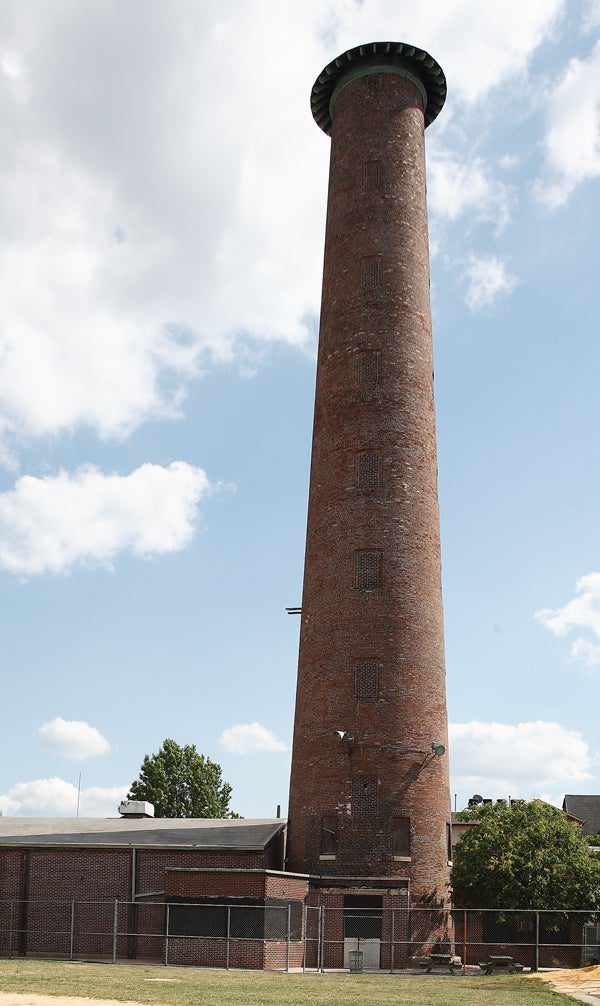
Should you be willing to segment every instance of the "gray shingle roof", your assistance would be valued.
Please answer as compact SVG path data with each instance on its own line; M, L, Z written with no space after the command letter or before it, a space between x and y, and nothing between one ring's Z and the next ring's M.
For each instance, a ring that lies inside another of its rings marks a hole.
M563 809L569 814L583 821L584 823L581 830L583 835L593 835L600 834L600 795L565 795L563 802Z
M9 817L0 816L0 846L96 846L112 847L143 846L147 847L249 850L262 850L286 825L283 819L158 819L148 818L88 819Z

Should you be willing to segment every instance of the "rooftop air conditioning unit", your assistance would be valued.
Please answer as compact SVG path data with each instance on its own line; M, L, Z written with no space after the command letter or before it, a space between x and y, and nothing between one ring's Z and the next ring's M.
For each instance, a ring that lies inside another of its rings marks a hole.
M128 818L154 818L154 805L146 801L137 801L123 800L120 804L118 809L120 816Z

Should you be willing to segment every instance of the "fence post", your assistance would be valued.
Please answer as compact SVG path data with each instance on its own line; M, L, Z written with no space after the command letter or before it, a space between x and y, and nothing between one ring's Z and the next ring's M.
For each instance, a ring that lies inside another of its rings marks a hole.
M10 904L9 923L8 956L12 958L12 945L13 923L13 910L14 904L11 900Z
M467 911L466 907L463 911L463 977L466 973L467 957Z
M70 933L70 943L69 958L72 962L74 955L74 933L75 911L75 901L74 898L71 902L71 910Z
M291 918L291 905L292 904L288 903L287 909L287 913L286 940L286 972L289 972L290 954L290 940Z
M318 909L317 926L318 924L317 941L317 972L321 971L322 940L322 915L323 909L322 905L318 905Z
M168 966L168 949L169 931L170 909L170 905L167 901L166 910L166 915L165 938L165 953L164 962L165 966Z
M227 918L226 941L226 969L229 969L230 963L230 936L231 906L227 906Z
M112 960L113 964L116 963L117 955L117 945L118 923L118 899L116 899L114 904L113 925L113 937Z
M539 921L540 923L539 914L539 910L536 911L535 936L535 961L534 970L537 972L539 969Z
M302 910L302 922L303 944L302 967L303 974L306 972L306 962L307 940L307 923L308 919L307 914L308 909L307 908L306 903L303 903Z
M391 908L391 944L390 967L390 973L394 973L395 949L395 909Z
M324 974L325 972L325 957L326 941L325 937L326 915L326 911L325 906L322 906L322 910L321 919L322 923L321 930L321 941L322 945L321 954L321 973Z

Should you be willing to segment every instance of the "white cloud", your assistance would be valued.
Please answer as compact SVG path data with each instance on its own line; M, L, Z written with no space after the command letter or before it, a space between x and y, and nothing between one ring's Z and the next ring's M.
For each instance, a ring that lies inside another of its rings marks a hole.
M600 641L600 573L592 572L579 579L576 583L575 596L562 607L555 609L543 609L535 613L536 619L557 636L563 637L574 629L582 629L590 632ZM581 661L588 669L600 665L600 642L594 642L584 637L576 637L571 648L571 658L575 661Z
M493 306L499 296L511 293L518 283L518 279L508 271L505 263L496 256L481 256L471 255L464 272L464 276L467 282L467 288L465 300L471 311Z
M569 63L562 77L549 97L547 112L547 127L544 143L544 148L547 165L546 177L537 181L536 191L540 199L553 208L563 205L577 186L587 180L600 177L600 42L598 42L587 59L574 58Z
M571 659L576 662L581 661L587 669L593 669L600 666L600 644L580 637L573 642L571 649Z
M506 0L502 4L482 3L478 0L449 0L441 6L437 0L422 0L418 5L409 0L365 0L361 3L347 0L331 4L331 20L335 25L338 50L375 38L397 37L425 48L442 64L454 95L471 104L479 102L492 88L526 73L533 52L552 33L565 6L563 0L530 0L525 4L515 0Z
M79 761L108 753L111 749L111 745L98 729L83 721L68 721L59 716L51 721L42 725L38 731L43 745L59 756Z
M453 221L468 213L477 219L494 223L498 232L509 223L512 198L512 190L504 183L493 177L490 167L479 157L463 160L436 144L432 144L428 158L428 200L431 211L441 217Z
M568 729L558 723L541 721L525 722L514 725L491 722L450 723L449 733L452 782L459 789L481 792L485 796L531 796L546 792L564 789L592 778L592 771L595 761L587 743L578 731Z
M4 794L0 794L0 809L4 814L18 816L38 816L75 817L77 809L77 786L61 778L54 777L49 779L41 779L17 783ZM81 789L80 808L80 817L117 817L118 804L127 795L128 786L93 787Z
M519 155L514 153L508 153L503 155L499 158L498 162L501 167L506 170L510 170L516 167L520 164L521 159Z
M584 30L591 31L600 24L600 0L585 0L585 11L583 24Z
M192 538L198 516L198 502L209 489L208 479L202 470L181 462L174 462L166 468L146 463L128 475L104 474L90 466L80 468L73 475L66 472L40 478L25 476L18 479L13 490L0 494L0 568L25 576L47 573L63 573L80 563L110 567L119 552L128 551L139 557L148 557L182 549Z
M228 727L221 733L220 742L230 753L242 755L258 752L283 752L287 750L287 746L282 742L269 730L256 721L249 724L239 724Z
M0 265L2 304L0 331L0 438L6 459L19 448L19 439L60 434L85 425L105 438L125 436L149 418L177 416L187 383L214 360L235 360L242 346L277 339L302 347L313 339L308 319L319 303L328 142L314 125L308 107L308 90L323 65L345 47L376 37L404 37L430 50L447 71L454 105L479 102L490 89L525 75L531 56L551 31L564 0L508 0L500 5L475 1L401 0L306 0L301 6L288 0L206 0L174 0L169 4L125 4L110 0L89 7L60 0L29 9L18 0L6 0L2 7L2 49L0 53ZM476 172L480 192L490 191L501 213L497 186ZM456 213L456 179L447 198Z

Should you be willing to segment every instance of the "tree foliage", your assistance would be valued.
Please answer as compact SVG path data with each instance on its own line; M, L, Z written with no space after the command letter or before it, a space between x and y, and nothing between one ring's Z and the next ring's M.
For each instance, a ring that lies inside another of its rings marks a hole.
M131 800L149 801L154 805L156 818L230 818L239 816L228 809L232 788L227 782L223 781L221 766L199 753L194 745L181 746L171 739L165 739L159 751L155 754L145 756L137 779L133 782L127 798Z
M455 906L467 908L490 908L583 910L600 905L600 861L591 856L589 848L577 825L568 821L563 812L538 799L527 803L477 807L470 816L480 823L467 831L455 849L452 882Z

